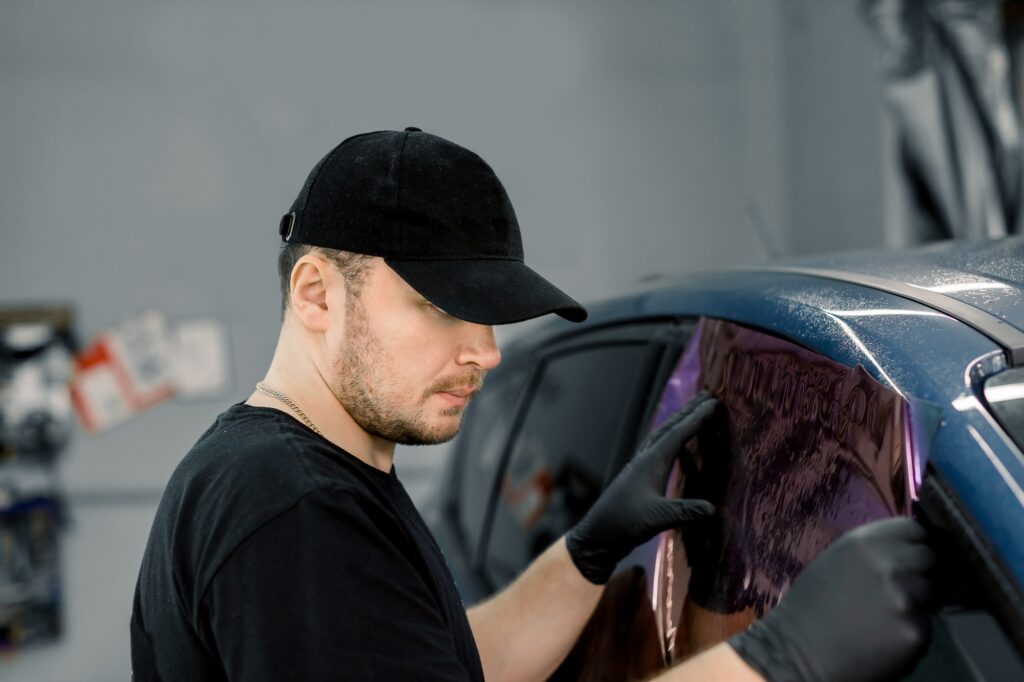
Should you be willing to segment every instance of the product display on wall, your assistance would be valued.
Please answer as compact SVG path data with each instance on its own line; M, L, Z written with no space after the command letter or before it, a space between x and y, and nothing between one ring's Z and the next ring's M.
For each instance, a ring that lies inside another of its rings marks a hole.
M0 308L0 654L56 640L64 630L61 565L61 533L67 522L68 498L57 476L56 466L69 444L77 419L88 433L103 432L171 399L194 401L220 399L229 387L228 336L220 320L198 317L169 322L160 311L150 310L128 318L96 335L86 346L80 347L73 333L70 307Z
M0 505L0 651L9 651L21 646L54 640L60 635L62 628L62 585L59 560L59 534L62 518L58 498L41 495L20 498L10 497L5 500L8 504Z
M105 431L169 400L208 400L223 397L229 384L227 334L222 323L212 318L190 318L171 323L160 311L150 309L98 334L75 358L75 370L71 385L71 396L75 411L84 427L91 433Z
M55 475L54 465L69 442L74 420L69 388L76 344L71 329L71 311L64 307L0 309L0 652L57 639L62 629L62 612L59 533L63 520L63 494Z

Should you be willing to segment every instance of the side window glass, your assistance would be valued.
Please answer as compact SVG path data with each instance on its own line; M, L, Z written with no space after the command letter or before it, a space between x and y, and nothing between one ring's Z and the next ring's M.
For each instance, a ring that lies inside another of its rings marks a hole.
M667 535L660 550L674 567L661 578L668 603L656 617L666 625L666 647L675 658L685 657L731 636L772 609L801 570L843 532L875 519L909 513L913 476L907 462L907 405L898 394L878 383L860 367L849 368L785 340L727 322L704 319L662 396L655 422L665 418L699 389L709 390L725 405L716 428L691 452L692 469L669 483L674 494L709 498L721 509L715 524L680 539L677 533Z
M719 511L711 520L680 531L666 532L631 554L616 570L599 605L575 649L557 679L640 679L729 638L772 609L801 570L843 531L875 519L909 512L913 478L907 457L907 405L898 394L875 381L860 367L848 368L789 341L729 322L702 319L661 391L649 428L657 427L701 390L709 390L722 404L713 421L688 448L667 481L667 495L709 499Z
M488 379L486 387L474 400L466 417L467 428L460 438L460 466L458 490L458 521L469 555L475 555L480 541L488 503L501 457L514 421L515 413L528 373L523 369L508 375Z
M619 565L581 638L553 679L639 680L730 637L773 609L805 566L845 531L878 518L909 514L911 499L920 498L921 509L949 535L948 546L936 547L940 563L936 576L942 603L933 624L932 646L907 681L1024 679L1024 659L993 616L1002 615L1006 632L1020 632L1021 614L992 599L1006 585L980 566L981 549L970 546L962 515L932 475L921 487L921 465L913 446L914 406L859 368L849 368L784 339L724 321L703 318L663 388L649 428L655 428L700 390L709 390L725 406L709 429L689 446L666 484L668 495L710 499L720 511L710 523L660 535ZM1009 376L986 396L991 403L1005 386L1020 380Z
M531 560L581 518L600 493L605 473L623 429L637 427L626 423L630 406L644 381L649 345L637 343L593 347L572 351L548 360L541 374L516 437L499 488L489 542L486 569L491 582L501 586L515 577Z
M908 405L899 394L875 381L862 367L850 368L781 338L724 321L704 319L663 392L652 426L658 424L699 390L709 390L724 406L715 425L691 449L685 474L677 467L669 484L670 494L709 499L720 509L713 524L664 535L659 548L664 566L673 567L659 576L657 589L665 596L655 617L662 625L666 653L676 661L728 638L771 610L803 568L843 532L873 520L910 513L915 465L908 458Z

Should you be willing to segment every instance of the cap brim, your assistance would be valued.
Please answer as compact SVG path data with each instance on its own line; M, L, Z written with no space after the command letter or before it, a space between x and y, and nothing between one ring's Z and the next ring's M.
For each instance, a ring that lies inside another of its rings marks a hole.
M387 258L385 262L404 280L425 298L449 314L464 320L481 324L507 324L526 320L550 313L555 313L572 322L583 322L588 316L584 307L520 261L512 260L459 260L437 261L400 260Z

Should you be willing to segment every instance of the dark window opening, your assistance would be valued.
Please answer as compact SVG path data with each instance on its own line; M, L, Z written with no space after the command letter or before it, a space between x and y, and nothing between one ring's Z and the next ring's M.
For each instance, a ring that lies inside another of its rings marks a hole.
M496 588L512 580L528 563L580 519L601 492L607 467L623 439L623 431L636 432L635 411L630 409L645 392L656 362L652 345L640 343L603 345L576 349L549 359L542 368L498 485L485 569L487 576Z

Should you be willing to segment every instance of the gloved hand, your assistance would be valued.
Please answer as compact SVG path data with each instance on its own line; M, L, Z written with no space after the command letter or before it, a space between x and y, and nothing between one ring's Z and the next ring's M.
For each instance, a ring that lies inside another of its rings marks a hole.
M895 679L909 671L925 648L931 634L926 606L931 587L926 575L935 562L935 554L925 545L926 531L910 518L894 518L868 524L845 534L803 570L777 606L769 614L729 640L738 655L770 682L811 681L835 682Z
M567 549L576 566L587 579L596 584L605 584L618 562L636 546L648 540L658 533L713 514L715 510L712 504L703 500L672 500L664 497L664 489L670 469L685 442L697 434L716 408L718 402L706 392L702 392L648 436L640 446L633 458L612 482L587 513L566 535Z

